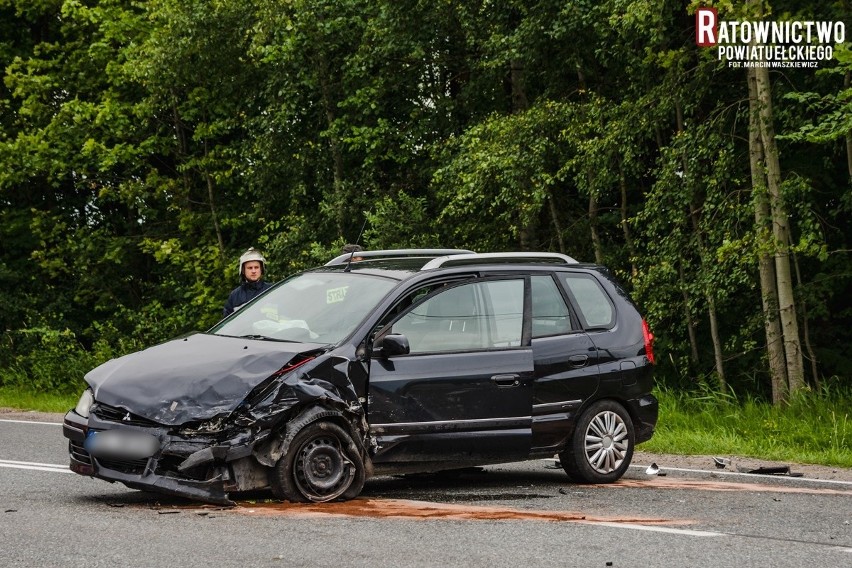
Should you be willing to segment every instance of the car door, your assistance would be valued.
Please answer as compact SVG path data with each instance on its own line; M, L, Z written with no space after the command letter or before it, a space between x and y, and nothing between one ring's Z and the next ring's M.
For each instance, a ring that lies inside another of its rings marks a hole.
M533 452L539 454L552 454L563 446L570 431L570 426L582 404L598 390L600 381L599 353L591 338L583 329L576 313L572 315L567 300L551 274L531 275L531 329L535 374L533 393Z
M524 323L526 281L524 277L483 279L443 286L417 301L381 331L377 339L391 333L405 335L410 346L410 353L387 357L377 355L372 358L369 379L368 416L371 431L380 446L373 463L440 462L448 467L524 458L528 456L531 442L531 415L533 358Z

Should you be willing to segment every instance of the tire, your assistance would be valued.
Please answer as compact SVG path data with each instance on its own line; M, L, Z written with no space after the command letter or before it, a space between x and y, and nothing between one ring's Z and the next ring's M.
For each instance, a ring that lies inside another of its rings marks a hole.
M347 500L355 498L361 491L365 482L365 470L361 454L349 434L340 426L331 422L321 421L309 424L297 433L293 439L286 454L282 456L272 471L270 480L273 493L277 498L295 502L325 502L335 500Z
M602 400L591 405L580 417L571 436L571 444L565 451L559 454L560 464L573 482L600 484L615 482L624 474L631 462L635 445L635 430L629 413L619 403L609 400Z

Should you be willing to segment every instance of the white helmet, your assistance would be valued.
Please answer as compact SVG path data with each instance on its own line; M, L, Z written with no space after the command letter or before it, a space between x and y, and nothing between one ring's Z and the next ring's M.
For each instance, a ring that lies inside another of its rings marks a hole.
M238 272L241 279L243 276L243 267L246 262L257 261L261 263L261 274L265 274L265 267L266 261L262 254L258 250L253 247L249 247L240 257L238 267Z

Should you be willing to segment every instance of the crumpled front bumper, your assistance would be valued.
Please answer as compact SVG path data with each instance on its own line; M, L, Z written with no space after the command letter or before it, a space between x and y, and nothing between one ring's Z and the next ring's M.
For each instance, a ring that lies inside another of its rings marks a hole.
M72 410L65 415L62 434L69 440L70 468L75 473L112 482L119 482L131 488L168 494L216 504L233 505L228 493L242 489L225 461L238 459L251 454L251 445L230 447L227 452L215 452L216 448L210 449L210 443L199 442L196 446L186 441L170 440L166 429L140 428L127 427L125 430L138 432L142 430L159 438L161 442L160 448L153 456L139 459L131 459L95 457L86 448L85 443L90 430L115 430L114 424L98 424L96 417L89 421ZM184 474L177 468L190 456L198 453L205 454L209 449L211 460L200 464L205 473L201 479L188 474ZM221 460L215 458L214 453L218 453Z

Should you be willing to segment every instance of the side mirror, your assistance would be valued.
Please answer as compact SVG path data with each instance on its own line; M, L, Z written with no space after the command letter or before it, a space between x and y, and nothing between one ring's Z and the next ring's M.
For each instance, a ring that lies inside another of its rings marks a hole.
M397 355L404 355L410 353L410 347L409 342L406 336L402 334L388 334L376 340L373 347L373 354L385 358Z

